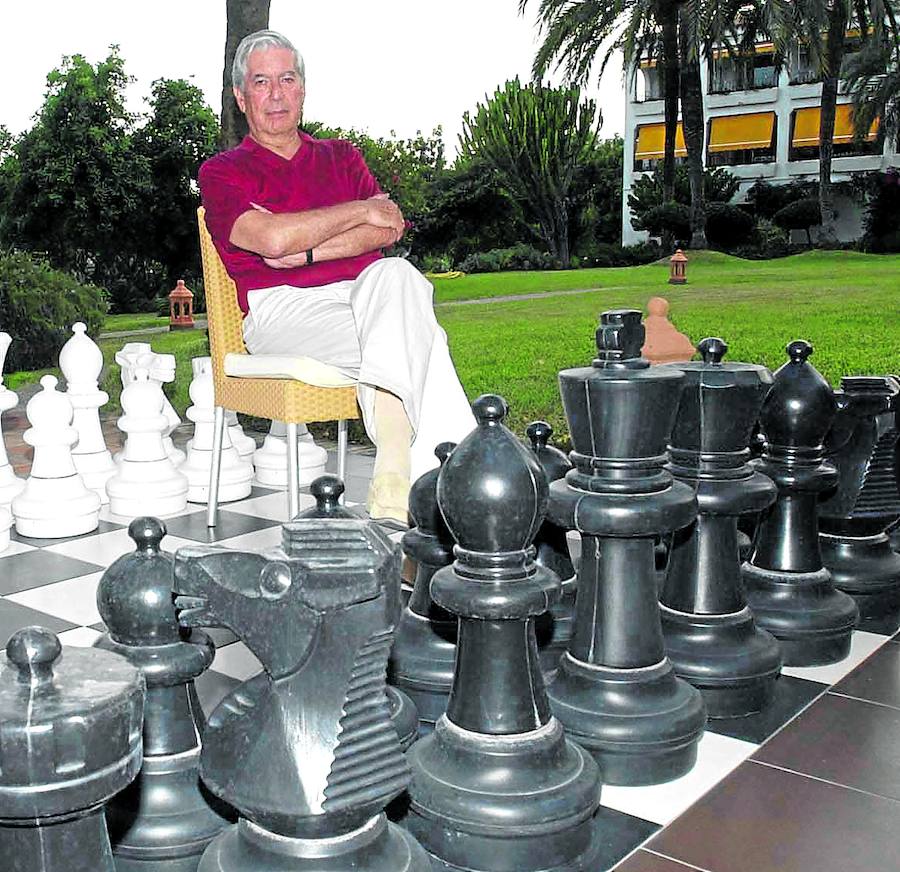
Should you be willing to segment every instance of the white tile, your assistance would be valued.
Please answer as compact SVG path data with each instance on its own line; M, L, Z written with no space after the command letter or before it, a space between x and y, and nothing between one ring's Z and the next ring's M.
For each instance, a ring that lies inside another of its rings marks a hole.
M283 522L288 520L288 498L286 492L279 492L241 501L231 504L222 504L221 509L227 511ZM299 498L299 506L302 511L315 505L315 499L308 494L300 493Z
M63 646L88 647L92 647L96 641L103 634L92 628L83 626L68 630L57 635Z
M216 542L216 545L234 549L257 551L271 549L282 544L282 527L279 525L244 534Z
M215 658L212 668L219 672L242 681L246 680L260 672L263 668L257 659L246 647L242 642L238 641L218 649Z
M838 663L813 667L782 667L783 674L831 685L840 681L864 660L888 641L889 637L857 630L853 634L851 640L851 648L848 657Z
M96 590L103 572L96 572L90 574L42 586L6 596L7 599L76 624L87 625L98 623L101 619L96 607Z
M128 534L127 529L119 529L105 533L60 543L55 545L46 546L43 550L107 566L123 555L135 551L135 544ZM167 535L162 541L161 546L165 551L172 552L183 545L198 544L192 540Z
M0 559L33 550L36 550L35 546L10 540L9 546L0 553Z
M758 745L706 731L699 742L697 763L691 771L682 777L664 784L642 787L625 787L602 785L601 804L664 826L673 820L713 787L730 772L757 750Z

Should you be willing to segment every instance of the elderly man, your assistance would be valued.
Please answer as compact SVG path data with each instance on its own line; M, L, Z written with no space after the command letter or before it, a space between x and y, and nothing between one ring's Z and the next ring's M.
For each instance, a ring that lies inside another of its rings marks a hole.
M376 446L375 470L367 504L371 516L406 520L409 483L436 463L432 451L440 441L459 441L475 424L448 352L445 334L434 319L431 284L403 259L383 257L380 250L402 238L405 219L368 170L359 152L347 141L315 139L298 130L305 95L304 62L290 42L275 31L261 31L244 38L236 52L233 69L234 95L249 124L249 135L238 147L213 157L200 168L199 180L208 228L227 269L238 287L238 301L245 315L243 332L250 353L304 354L333 366L359 381L358 395L366 429Z

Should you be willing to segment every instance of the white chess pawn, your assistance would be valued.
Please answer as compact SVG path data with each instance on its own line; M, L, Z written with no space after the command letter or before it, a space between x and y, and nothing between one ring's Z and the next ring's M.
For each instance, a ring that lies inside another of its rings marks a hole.
M253 461L256 472L256 482L262 486L286 489L288 481L288 469L286 427L284 422L273 420L262 446L254 452ZM299 486L307 486L316 478L325 473L327 451L315 443L305 424L298 424Z
M233 445L242 459L252 463L252 459L256 448L256 443L253 438L245 434L235 411L225 410L225 426L228 431Z
M123 414L118 420L118 426L127 436L117 472L107 483L110 511L115 514L130 517L171 514L183 511L186 506L188 485L187 478L178 471L168 456L163 443L163 435L169 425L163 410L165 400L160 382L150 379L148 371L140 366L133 370L134 380L122 390L121 399Z
M213 457L214 413L215 399L210 357L197 357L192 359L193 378L188 390L193 404L186 412L186 416L194 422L194 435L188 446L187 458L178 470L188 477L188 502L208 503L210 474ZM252 463L243 459L231 443L229 428L225 427L223 433L218 496L219 503L243 499L251 493L253 470Z
M82 477L87 487L95 491L104 503L108 502L105 483L116 473L116 466L105 443L98 410L109 400L108 394L97 387L103 364L103 355L96 343L87 336L85 323L77 322L72 327L73 336L67 341L60 352L59 365L67 383L66 393L74 409L73 426L78 434L78 440L72 451L75 467Z
M25 486L25 480L16 476L8 460L2 429L2 413L10 410L18 404L18 395L3 385L3 369L7 352L12 341L10 335L4 332L0 332L0 507L8 508L13 498L22 491ZM4 522L0 521L0 529Z
M174 382L176 374L176 362L174 354L160 354L153 351L150 343L133 342L125 344L116 354L115 359L120 367L120 375L124 389L133 379L135 369L139 366L147 368L150 380L162 384ZM164 404L163 413L167 419L167 427L162 439L168 456L176 467L185 460L185 453L174 446L171 434L182 421L163 391ZM113 459L118 463L121 459L121 452Z
M73 410L69 397L56 390L57 378L47 374L39 380L43 390L34 395L26 406L26 414L31 425L22 438L34 448L34 457L30 474L23 491L12 500L12 512L18 532L23 536L41 538L59 538L80 535L96 529L99 523L100 497L92 490L88 489L74 465L71 448L79 436L72 426Z

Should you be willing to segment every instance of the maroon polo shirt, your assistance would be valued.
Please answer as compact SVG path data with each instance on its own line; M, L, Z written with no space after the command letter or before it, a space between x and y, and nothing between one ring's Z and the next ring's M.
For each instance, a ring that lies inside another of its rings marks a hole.
M268 266L260 255L234 246L229 240L235 220L256 204L274 213L296 212L370 198L382 190L368 169L360 153L351 143L341 140L317 140L301 131L301 147L289 161L247 137L236 147L212 157L201 166L198 178L208 229L227 270L237 285L239 305L244 313L248 311L247 294L250 290L286 284L301 287L316 287L343 280L355 279L364 268L382 256L379 251L290 269L276 269Z

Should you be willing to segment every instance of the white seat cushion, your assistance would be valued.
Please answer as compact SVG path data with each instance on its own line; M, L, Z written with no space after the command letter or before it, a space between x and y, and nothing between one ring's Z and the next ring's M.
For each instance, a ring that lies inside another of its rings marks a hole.
M232 352L225 355L224 370L226 375L236 377L271 378L289 378L320 387L342 387L355 385L356 381L344 375L337 369L309 357L268 354L249 354Z

